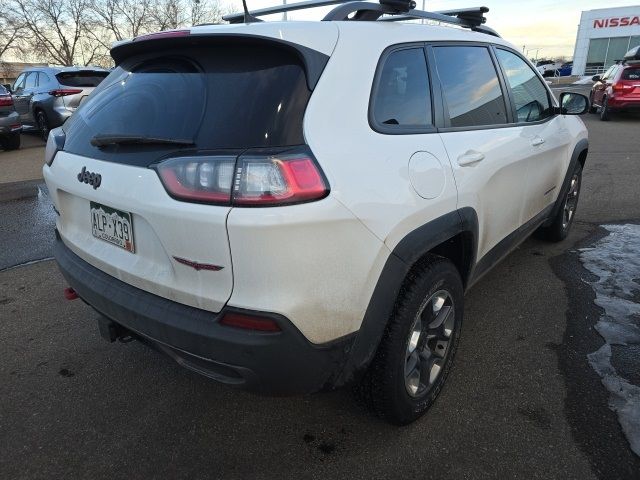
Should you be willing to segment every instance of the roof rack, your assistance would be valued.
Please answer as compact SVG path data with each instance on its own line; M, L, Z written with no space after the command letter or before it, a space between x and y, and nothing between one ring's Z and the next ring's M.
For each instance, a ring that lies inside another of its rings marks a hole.
M484 25L486 21L484 14L490 10L486 7L481 7L431 12L415 9L416 5L415 0L381 0L377 3L362 1L340 0L312 0L260 9L248 12L252 21L260 21L258 17L267 15L334 5L338 5L324 17L322 21L397 21L423 19L455 25L499 37L496 31ZM232 23L243 23L245 19L245 13L236 13L223 16L223 19Z

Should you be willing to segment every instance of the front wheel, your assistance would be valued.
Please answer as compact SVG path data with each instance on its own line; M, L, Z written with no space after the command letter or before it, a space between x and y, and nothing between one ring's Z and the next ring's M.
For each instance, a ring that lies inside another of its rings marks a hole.
M452 365L459 338L463 315L463 288L460 276L455 266L448 259L430 255L410 276L409 282L402 291L372 363L356 391L376 414L395 424L403 425L413 422L426 412L440 392Z
M567 237L574 220L579 198L582 178L582 165L578 162L571 177L568 190L563 200L562 206L553 219L549 226L539 228L536 236L545 240L553 242L558 242L563 240Z
M608 104L608 98L604 97L602 106L600 109L600 120L603 121L609 121L610 119L610 108Z

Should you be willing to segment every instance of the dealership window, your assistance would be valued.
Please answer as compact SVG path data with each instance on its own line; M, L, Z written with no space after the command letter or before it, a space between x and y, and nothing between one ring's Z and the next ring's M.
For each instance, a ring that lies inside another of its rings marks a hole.
M627 51L636 46L640 45L640 36L635 36L631 37L617 37L592 39L590 40L585 72L585 75L600 74L616 62L616 60L621 60Z

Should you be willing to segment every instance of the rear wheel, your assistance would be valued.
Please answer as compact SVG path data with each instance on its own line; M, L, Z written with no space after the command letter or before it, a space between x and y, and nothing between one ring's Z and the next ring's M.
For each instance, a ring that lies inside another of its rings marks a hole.
M36 123L42 139L46 142L47 141L50 129L48 119L44 111L40 110L36 113Z
M356 391L375 413L393 423L403 425L414 421L427 411L441 390L452 364L459 338L463 314L463 286L458 271L450 261L436 256L431 256L411 274L410 282L403 290L371 365Z
M567 236L574 220L579 198L582 174L582 167L579 162L573 171L568 191L563 200L562 208L558 212L549 226L539 228L535 235L550 242L558 242L564 240Z
M2 145L5 150L14 150L19 149L21 142L21 138L19 133L13 133L5 138L2 142Z
M610 119L610 108L608 104L608 98L604 97L602 106L600 109L600 120L603 121L609 121Z

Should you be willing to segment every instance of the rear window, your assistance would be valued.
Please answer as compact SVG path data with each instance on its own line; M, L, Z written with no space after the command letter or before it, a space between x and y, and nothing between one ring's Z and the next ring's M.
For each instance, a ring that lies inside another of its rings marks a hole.
M640 67L636 67L638 68L628 68L623 71L621 78L623 80L640 80Z
M97 87L109 74L109 72L92 72L66 72L58 73L56 77L59 83L64 86L79 87Z
M295 53L274 46L224 45L215 44L201 47L179 48L124 60L81 106L65 125L67 136L65 151L128 164L147 165L159 157L158 152L170 152L180 147L168 145L124 145L100 149L89 144L94 135L127 135L188 141L194 144L191 148L199 150L234 149L299 145L304 143L302 127L303 116L311 93L307 86L305 70Z

